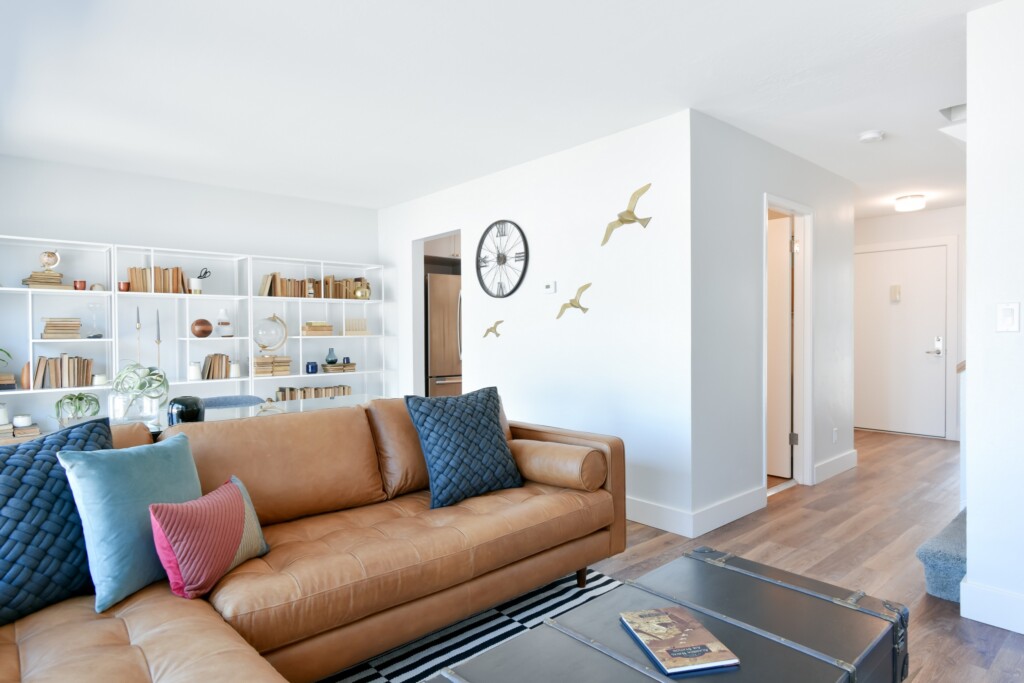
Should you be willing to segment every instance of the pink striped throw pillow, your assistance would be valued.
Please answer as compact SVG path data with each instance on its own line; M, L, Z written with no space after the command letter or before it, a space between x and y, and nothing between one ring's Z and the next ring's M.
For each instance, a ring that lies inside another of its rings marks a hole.
M157 554L168 576L172 592L176 595L191 599L207 594L226 573L246 560L266 553L269 549L263 536L258 519L246 489L237 477L233 476L225 484L196 500L174 504L151 504L149 508Z

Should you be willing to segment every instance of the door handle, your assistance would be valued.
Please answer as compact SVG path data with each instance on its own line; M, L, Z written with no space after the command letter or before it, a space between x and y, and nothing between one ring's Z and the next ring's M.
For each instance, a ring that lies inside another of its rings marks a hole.
M435 385L441 386L445 385L454 384L460 384L462 380L461 379L439 379L435 381Z
M943 337L937 335L934 339L934 348L930 350L925 351L926 354L931 355L940 356L940 357L944 355Z

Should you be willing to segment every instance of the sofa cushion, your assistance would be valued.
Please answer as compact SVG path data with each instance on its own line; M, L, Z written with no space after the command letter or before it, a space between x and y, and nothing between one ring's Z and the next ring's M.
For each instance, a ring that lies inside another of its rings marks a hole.
M159 443L115 450L102 450L89 453L62 451L57 456L67 471L75 502L81 515L90 572L96 591L95 604L97 613L102 611L149 584L164 578L165 574L155 549L149 515L149 505L153 503L178 503L200 497L199 482L186 437L182 435Z
M87 584L89 575L82 525L64 468L57 459L59 449L89 451L111 448L112 442L108 420L104 418L79 424L43 437L11 446L0 446L0 587L0 624L5 624L75 594Z
M206 594L223 575L246 560L264 554L269 550L245 487L237 477L233 477L225 484L199 499L179 504L155 504L148 506L157 553L170 581L171 591L178 596L192 599Z
M425 398L417 396L407 396L406 401L412 421L418 433L429 473L432 508L443 507L483 493L522 485L522 479L508 446L500 420L501 405L496 387L489 387L458 396Z
M359 406L300 413L266 415L226 421L177 424L168 429L158 438L162 440L183 432L189 436L203 492L211 492L234 474L244 481L261 523L265 525L385 500L385 496L373 440L365 409Z
M535 554L605 528L613 521L613 501L609 491L584 492L530 483L523 487L503 490L468 499L447 508L430 509L430 493L422 490L387 502L266 527L264 532L271 549L266 556L248 561L225 575L208 598L220 614L261 652L267 652L466 581Z
M88 683L128 683L158 681L162 683L192 683L196 681L244 680L248 683L285 681L268 662L261 657L204 601L186 601L172 595L164 582L143 589L104 613L96 614L91 597L73 598L49 607L0 629L0 680L27 683L65 681Z
M429 476L419 437L403 398L375 399L365 406L376 446L384 489L389 499L404 494L429 488Z
M603 485L607 477L607 463L604 455L590 447L522 439L515 439L508 443L521 473L525 479L546 484L589 491L595 491Z

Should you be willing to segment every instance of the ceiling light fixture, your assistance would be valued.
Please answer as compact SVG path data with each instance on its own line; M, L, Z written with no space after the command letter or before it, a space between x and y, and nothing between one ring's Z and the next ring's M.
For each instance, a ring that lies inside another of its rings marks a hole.
M909 212L921 210L926 207L926 199L924 195L918 194L898 197L895 201L895 212Z
M884 140L886 133L882 130L867 130L860 133L858 138L861 143L872 143Z

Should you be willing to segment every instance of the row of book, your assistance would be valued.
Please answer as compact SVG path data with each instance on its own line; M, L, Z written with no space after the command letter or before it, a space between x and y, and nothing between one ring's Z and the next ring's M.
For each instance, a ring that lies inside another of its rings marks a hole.
M291 374L291 357L284 355L261 355L254 358L254 374L256 377L277 376L286 376Z
M62 353L59 357L52 357L38 356L33 383L33 389L48 388L62 388L92 386L94 359Z
M128 279L130 287L130 291L139 292L174 293L189 293L184 270L180 267L171 267L165 268L157 266L150 267L128 267Z
M0 424L0 439L39 436L41 431L37 423L33 423L24 427L15 427L10 422Z
M347 396L352 394L352 388L347 385L336 385L338 386L316 387L279 387L275 393L274 401L280 401L319 398L327 398L341 396Z
M257 294L259 296L268 296L302 298L355 299L371 299L371 284L365 277L341 278L331 275L325 276L322 281L318 278L300 278L296 279L283 277L279 271L263 275Z
M230 376L230 359L227 354L217 353L209 354L205 357L201 373L201 379L205 380L214 379L228 379Z
M63 275L54 271L35 271L31 272L30 276L22 280L22 284L30 288L39 289L73 289L72 285L67 285L63 284Z
M41 339L77 339L81 338L81 318L44 318L44 328Z

